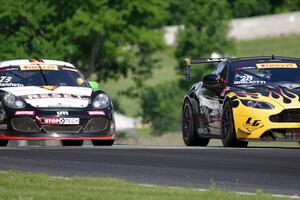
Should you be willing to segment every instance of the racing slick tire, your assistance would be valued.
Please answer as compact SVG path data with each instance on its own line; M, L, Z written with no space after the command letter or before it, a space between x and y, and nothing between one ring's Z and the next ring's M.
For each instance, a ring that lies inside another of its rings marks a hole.
M236 135L235 131L233 114L231 105L229 101L226 101L223 108L221 123L221 130L222 142L224 147L247 147L248 143L249 142L243 141L239 141L236 139Z
M82 140L63 140L61 141L62 145L63 146L82 146L84 141Z
M92 140L92 144L95 146L112 146L114 142L114 140Z
M190 101L189 100L185 100L182 112L182 134L183 140L186 146L207 146L209 142L209 138L203 138L198 136L195 129L195 125L194 110L192 105Z
M8 144L8 140L2 140L1 138L0 142L0 146L7 146Z

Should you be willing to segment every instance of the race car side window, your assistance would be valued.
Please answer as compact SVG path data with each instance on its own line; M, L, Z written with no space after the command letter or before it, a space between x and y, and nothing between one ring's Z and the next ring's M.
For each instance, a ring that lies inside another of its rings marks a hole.
M218 64L217 67L216 71L213 72L213 74L220 75L223 70L225 66L226 65L222 62Z
M228 78L227 76L228 74L228 68L226 64L222 62L218 64L217 67L216 71L213 72L213 74L219 75L219 77L222 84L223 82L223 84L227 82Z
M224 67L220 74L220 78L223 80L228 80L227 74L228 76L228 70L226 69L228 69L227 65L224 64Z

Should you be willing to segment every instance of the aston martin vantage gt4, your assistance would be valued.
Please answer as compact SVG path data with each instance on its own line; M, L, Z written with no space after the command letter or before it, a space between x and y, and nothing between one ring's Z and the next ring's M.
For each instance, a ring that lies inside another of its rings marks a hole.
M206 146L211 138L221 139L224 146L229 147L246 147L249 141L259 140L268 141L300 141L300 58L272 56L260 56L255 57L216 59L186 59L186 78L189 79L190 75L190 67L194 65L203 64L216 63L217 67L212 73L205 76L202 81L193 85L185 97L182 109L182 135L185 144L189 146Z

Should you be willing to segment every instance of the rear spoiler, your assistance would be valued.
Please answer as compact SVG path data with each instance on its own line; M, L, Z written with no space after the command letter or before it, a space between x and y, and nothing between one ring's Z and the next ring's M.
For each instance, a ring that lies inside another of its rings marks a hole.
M204 64L210 64L219 63L224 61L228 59L224 58L206 58L194 59L186 58L185 61L186 65L185 70L185 77L186 81L189 81L190 79L190 67L191 65Z

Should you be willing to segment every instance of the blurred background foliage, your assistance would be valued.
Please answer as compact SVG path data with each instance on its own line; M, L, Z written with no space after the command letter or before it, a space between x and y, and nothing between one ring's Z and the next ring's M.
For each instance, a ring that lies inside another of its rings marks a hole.
M187 0L183 1L179 0L66 0L17 0L0 0L0 50L1 60L28 58L38 58L64 60L75 64L90 79L99 81L102 88L110 93L118 110L129 116L142 116L145 122L152 124L152 132L157 135L170 131L179 131L182 98L192 83L200 80L204 74L209 72L210 67L194 69L191 84L184 84L182 72L184 57L209 57L214 51L223 56L232 55L250 55L257 52L257 44L264 42L274 46L274 50L279 48L276 44L283 46L288 44L280 44L271 39L251 41L233 41L227 37L229 19L286 12L300 10L300 0ZM175 46L166 46L163 36L165 27L172 25L181 25ZM292 44L300 40L299 36L294 36L285 39Z

